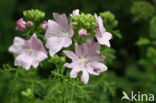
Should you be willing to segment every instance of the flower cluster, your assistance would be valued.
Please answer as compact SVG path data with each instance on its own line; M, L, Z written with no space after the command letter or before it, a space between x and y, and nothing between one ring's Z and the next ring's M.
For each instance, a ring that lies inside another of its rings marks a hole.
M79 9L75 10L71 13L69 18L64 14L53 13L53 18L55 19L50 19L41 23L41 28L45 33L44 37L45 45L39 38L37 32L36 33L32 33L33 35L29 38L31 39L26 40L20 37L15 37L13 45L10 46L9 51L10 52L16 54L15 65L16 66L21 66L27 70L29 70L32 66L33 68L37 68L40 62L49 57L46 49L47 48L51 57L54 56L60 52L61 52L62 50L66 57L70 58L72 62L70 63L65 63L64 66L72 69L70 75L71 78L75 78L77 77L79 72L82 72L81 79L83 83L87 84L89 79L89 74L95 75L99 75L100 73L106 71L108 67L101 62L105 59L105 56L101 56L100 51L100 46L103 45L110 47L110 40L112 37L111 33L107 32L103 24L103 21L101 17L96 14L93 15L89 14L80 13ZM28 19L34 20L35 23L38 19L39 19L43 18L45 14L37 10L30 10L24 12L24 16ZM17 24L16 29L22 31L26 30L27 28L32 26L33 22L27 22L22 19L24 18L22 18L17 21ZM83 38L83 42L80 43L75 41L81 41ZM74 49L76 51L70 51ZM37 19L34 18L37 17Z

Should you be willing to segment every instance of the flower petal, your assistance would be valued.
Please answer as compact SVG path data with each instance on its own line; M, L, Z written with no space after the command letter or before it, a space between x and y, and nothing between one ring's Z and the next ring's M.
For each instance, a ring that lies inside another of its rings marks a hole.
M62 33L63 28L56 22L52 20L48 20L48 28L46 32L45 37L47 39L50 37L55 36L59 36L57 37L62 36L63 36L63 31Z
M107 71L108 67L107 69L107 66L102 63L100 63L95 61L93 62L89 62L88 65L93 68L100 73L101 72Z
M83 57L84 55L84 50L82 49L84 49L81 44L80 46L77 44L75 44L75 51L77 56L79 57Z
M77 76L80 71L79 67L77 66L76 66L71 70L70 74L70 78L76 78Z
M64 66L68 68L74 68L74 63L65 63Z
M22 53L23 49L24 51L25 40L19 37L15 37L14 42L14 44L9 47L9 52L10 52L18 54Z
M53 16L56 22L59 23L60 26L67 30L68 26L68 20L66 15L64 14L53 13Z
M79 9L75 9L77 10L73 10L72 12L73 13L69 15L73 18L74 18L74 17L79 15Z
M15 66L21 66L25 68L25 70L29 70L33 61L33 58L30 56L24 53L16 57L15 62Z
M51 37L47 39L47 40L46 46L49 50L50 55L52 56L58 52L64 47L65 39L64 37Z
M105 58L105 56L100 56L96 54L91 54L93 55L89 55L88 58L89 60L94 61L103 61Z
M88 73L92 74L93 75L99 75L99 72L95 71L94 70L93 68L88 65L87 64L87 69Z
M73 60L74 61L79 59L75 54L74 52L66 50L64 50L63 53L65 53L67 57Z
M69 47L72 43L72 39L70 38L66 38L64 45L64 47Z
M83 70L82 73L81 79L84 84L87 84L89 79L89 73L85 70Z
M109 47L110 47L110 42L109 41L112 37L111 33L107 32L106 31L103 35L102 33L102 37L97 35L96 33L96 37L98 41L101 45L105 45Z
M42 52L35 52L35 56L33 57L35 57L32 63L32 66L35 68L37 68L39 64L39 62L40 62L48 57L47 54L48 53Z

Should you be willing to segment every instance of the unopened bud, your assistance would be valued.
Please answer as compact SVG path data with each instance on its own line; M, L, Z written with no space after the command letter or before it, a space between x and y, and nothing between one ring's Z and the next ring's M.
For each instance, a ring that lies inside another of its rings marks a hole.
M80 37L83 37L88 35L87 30L83 29L80 29L78 33Z

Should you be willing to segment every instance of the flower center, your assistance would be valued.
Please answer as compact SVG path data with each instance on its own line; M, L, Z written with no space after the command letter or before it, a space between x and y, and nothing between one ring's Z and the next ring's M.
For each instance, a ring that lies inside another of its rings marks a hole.
M84 57L80 59L79 63L81 66L85 66L88 62L88 59L85 57Z
M33 55L34 50L29 48L30 49L26 49L26 53L30 56L34 56Z
M63 35L64 37L68 37L68 36L67 32L64 32Z

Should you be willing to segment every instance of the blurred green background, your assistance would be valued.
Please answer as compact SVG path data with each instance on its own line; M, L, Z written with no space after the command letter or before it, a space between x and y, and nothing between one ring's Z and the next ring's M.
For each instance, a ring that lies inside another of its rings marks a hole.
M129 91L140 91L146 93L151 93L156 94L156 1L154 0L0 0L0 68L2 68L3 64L9 63L13 64L13 56L8 52L8 48L12 43L13 39L16 35L15 27L16 25L16 20L22 17L22 11L30 9L38 9L46 12L46 19L51 18L53 12L56 12L69 14L74 9L79 9L85 13L98 13L106 11L111 11L115 15L117 22L118 20L118 25L117 29L119 29L122 35L122 38L118 38L114 36L113 40L111 40L112 48L115 49L115 56L112 62L109 66L110 73L107 74L109 78L111 80L116 82L115 88L115 95L113 96L110 94L107 95L107 99L105 100L104 94L99 95L99 97L94 96L96 99L89 103L121 103L122 90ZM2 89L0 92L0 97L3 98ZM87 103L86 101L81 103ZM97 91L98 96L99 91ZM77 102L72 102L75 103Z

